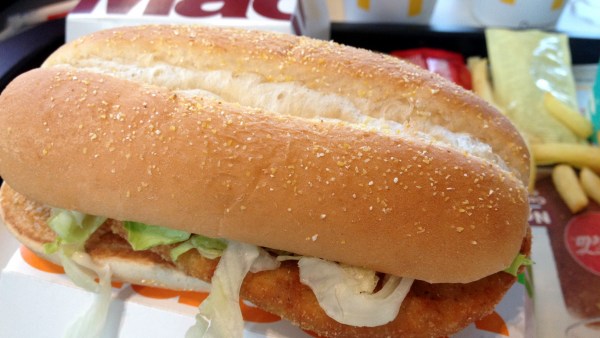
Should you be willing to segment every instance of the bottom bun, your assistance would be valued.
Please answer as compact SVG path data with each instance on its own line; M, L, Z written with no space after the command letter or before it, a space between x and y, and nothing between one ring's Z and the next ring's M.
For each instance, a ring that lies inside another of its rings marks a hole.
M512 275L500 272L477 281L465 284L431 284L416 280L403 303L397 317L390 323L376 327L355 327L339 323L328 317L320 307L311 289L299 282L297 262L289 261L281 265L280 269L247 274L241 290L241 297L267 311L280 316L305 329L326 337L387 337L391 336L414 337L446 336L456 333L473 322L491 313L516 280ZM179 290L191 290L204 287L202 280L209 281L219 260L205 259L194 250L189 251L181 256L176 263L165 260L160 248L154 251L133 251L125 240L112 230L120 227L120 222L111 220L105 223L89 240L85 248L94 261L110 265L115 280L137 284L144 284ZM28 199L4 184L0 192L1 214L8 228L19 241L35 252L57 263L57 256L43 254L43 244L54 240L55 236L46 223L50 209ZM523 243L521 252L528 254L530 250L529 234Z

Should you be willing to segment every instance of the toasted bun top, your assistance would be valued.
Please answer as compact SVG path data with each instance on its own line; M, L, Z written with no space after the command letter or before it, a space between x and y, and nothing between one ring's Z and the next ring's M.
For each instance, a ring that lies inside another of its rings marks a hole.
M465 133L491 147L494 154L502 159L513 173L527 185L529 174L529 155L527 147L516 128L500 113L479 97L435 74L391 56L329 42L284 34L219 27L154 25L118 28L96 32L65 45L50 56L42 67L67 66L104 73L134 81L149 83L176 90L206 90L218 95L221 99L288 115L297 115L305 117L327 117L362 123L365 116L408 124L407 128L419 130L429 133L434 126L442 126L452 132Z
M520 177L529 171L513 164L523 162L522 141L509 123L482 101L437 78L404 63L356 49L357 58L344 69L336 90L351 98L361 85L371 105L387 105L381 93L386 92L390 100L409 100L414 110L429 101L428 120L446 120L440 112L479 108L490 132L514 147L499 160L465 150L402 128L384 131L365 124L326 119L313 119L272 112L182 92L181 88L140 80L128 80L100 73L107 60L81 70L75 65L60 65L32 71L12 81L0 98L0 174L20 193L47 204L123 220L132 220L309 255L432 282L470 282L506 268L517 254L526 232L528 209L526 189ZM196 53L205 45L217 63L238 64L215 43L235 43L244 36L257 43L260 37L274 38L272 55L261 45L251 54L249 45L243 44L239 54L242 59L254 54L253 65L258 73L270 71L269 84L276 85L281 73L319 93L332 89L316 87L318 72L296 80L295 67L307 63L333 76L326 64L335 62L336 49L348 58L352 48L284 36L185 27L178 35L169 28L152 28L100 33L112 37L102 49L126 50L138 48L133 37L143 40L143 59L177 58L174 47L153 50L154 43L183 44L177 37L183 32ZM288 54L277 50L294 43L297 56L318 53L317 45L327 46L327 58L299 60L287 66ZM451 129L475 123L473 119L454 113ZM374 71L374 63L384 64L391 76L385 77L384 72L360 73L358 64ZM78 41L70 52L85 51L87 44ZM377 83L384 87L395 82L396 95L388 87L374 92ZM426 85L437 88L434 94L420 91ZM270 68L277 56L282 67ZM215 33L212 44L204 40ZM414 117L418 125L420 107ZM322 82L331 77L319 75ZM192 53L183 48L182 55Z

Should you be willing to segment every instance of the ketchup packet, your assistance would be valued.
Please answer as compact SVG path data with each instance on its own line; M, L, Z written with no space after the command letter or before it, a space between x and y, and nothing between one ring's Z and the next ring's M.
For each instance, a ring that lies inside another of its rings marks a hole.
M463 56L461 54L439 49L423 48L404 50L393 51L389 54L406 60L440 75L456 83L469 90L472 88L471 76L469 71L465 64Z

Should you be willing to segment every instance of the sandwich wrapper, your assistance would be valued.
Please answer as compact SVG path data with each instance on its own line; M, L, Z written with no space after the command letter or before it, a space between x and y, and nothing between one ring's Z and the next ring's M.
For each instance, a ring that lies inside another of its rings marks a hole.
M94 294L75 286L63 272L61 268L38 257L22 245L14 252L0 275L0 337L61 337L70 323L85 312L93 302ZM113 283L112 300L106 325L101 337L184 337L188 328L193 325L198 305L207 296L207 292L184 292L127 284ZM493 314L473 324L453 337L531 337L533 316L531 300L525 286L520 283L515 283ZM244 337L287 337L302 338L319 337L316 335L299 329L287 321L244 302L241 306L245 322ZM0 236L10 236L7 232L3 231ZM206 291L211 287L207 283Z

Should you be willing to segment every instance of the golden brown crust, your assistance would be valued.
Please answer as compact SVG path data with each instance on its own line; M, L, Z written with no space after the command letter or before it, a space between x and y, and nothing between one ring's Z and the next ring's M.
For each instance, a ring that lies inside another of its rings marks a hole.
M353 327L336 322L325 314L318 304L311 290L299 282L297 265L293 262L285 262L280 269L247 275L241 290L241 296L266 310L289 320L303 328L327 337L421 337L446 336L459 331L472 322L490 313L515 281L514 277L502 272L468 284L430 284L419 280L414 283L395 320L385 325L373 328L365 327ZM111 220L92 239L86 246L88 253L95 259L105 259L111 255L116 255L127 261L125 265L132 271L139 269L139 263L151 260L157 266L169 266L172 270L172 264L149 251L133 252L120 237L107 230L119 228L119 223ZM43 213L28 211L21 207L26 199L4 185L2 189L2 211L11 232L33 234L25 229L29 225L36 223L44 227L47 210L34 202L25 202ZM207 260L193 250L182 255L175 265L188 275L204 280L209 281L219 260ZM123 282L141 283L134 276L125 275L118 276ZM527 254L530 250L530 240L529 235L522 244L521 252ZM42 243L32 245L33 250L39 252ZM178 288L165 281L163 287ZM46 240L50 238L37 237L33 241ZM16 232L15 227L24 229Z
M248 73L258 74L267 81L273 83L297 82L306 87L323 93L343 96L355 104L363 114L395 121L416 123L424 122L442 125L453 131L465 132L490 145L527 186L529 159L527 148L515 127L495 109L472 93L464 90L434 74L390 56L319 40L274 33L214 27L157 25L149 26L118 28L99 32L82 38L61 48L44 63L45 67L61 64L69 64L76 67L90 59L103 59L145 66L168 64L188 69L227 70L235 74Z
M320 121L277 115L233 104L204 99L183 97L165 89L87 72L49 68L31 71L19 77L6 88L0 99L0 175L17 190L32 199L51 205L122 220L135 220L317 257L432 282L469 282L501 270L511 263L525 234L528 209L526 188L519 179L491 163L447 147L357 127L351 124L328 120Z
M53 242L56 238L56 234L47 226L46 221L50 216L50 209L36 202L26 198L22 195L16 192L6 184L2 184L0 188L0 215L9 229L17 239L23 239L32 243L46 243ZM23 243L29 246L29 243Z
M512 275L500 272L477 281L465 284L431 284L421 281L415 281L403 303L398 317L386 325L375 327L355 327L341 324L328 317L318 304L314 295L310 289L299 281L297 265L293 262L286 262L277 270L247 275L241 290L242 297L262 308L289 320L305 329L313 331L324 337L435 337L449 336L461 330L473 322L489 314L516 280ZM190 251L177 260L177 266L190 275L206 280L211 277L217 262L205 259L196 252ZM531 235L529 231L522 244L520 252L529 256L531 248ZM288 290L286 293L279 290Z
M514 276L501 272L477 281L466 284L431 284L421 281L415 281L403 303L398 317L390 323L376 327L357 327L341 324L326 315L318 303L312 291L299 281L297 265L293 262L286 262L278 270L261 272L247 275L241 290L241 296L263 309L287 319L304 329L313 331L324 337L440 337L454 334L475 321L491 313L496 305L515 281ZM178 260L177 265L188 274L209 281L217 262L205 259L194 251L189 251Z
M341 324L327 316L319 306L311 290L299 282L297 265L289 264L277 270L248 275L242 288L242 296L265 310L279 315L295 323L301 327L315 332L322 336L333 337L440 337L456 333L473 322L492 312L495 306L503 297L505 293L515 281L514 277L502 272L468 284L430 284L420 281L416 281L402 304L398 317L390 323L376 327L354 327ZM279 288L287 289L292 295L271 291Z

